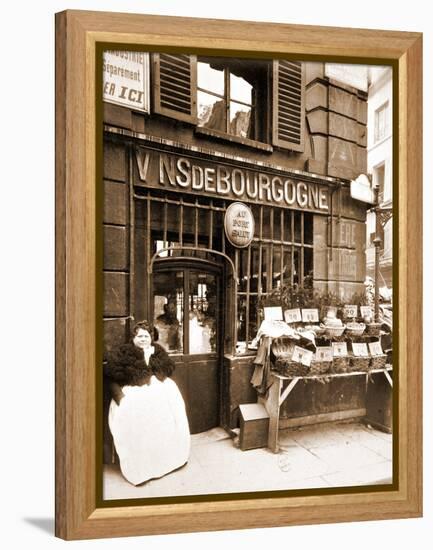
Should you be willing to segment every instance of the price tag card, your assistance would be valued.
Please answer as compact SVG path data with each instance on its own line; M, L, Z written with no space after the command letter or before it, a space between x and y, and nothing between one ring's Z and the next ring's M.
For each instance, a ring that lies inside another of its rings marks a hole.
M311 323L318 322L319 318L318 309L302 309L302 321L305 323Z
M283 321L282 309L279 305L275 307L264 307L264 319L267 321L272 321L276 320L279 321Z
M344 308L343 312L344 318L353 318L357 317L358 313L358 306L356 305L345 305Z
M352 346L353 354L358 357L368 357L369 355L368 348L366 343L352 343Z
M369 348L371 356L383 355L383 352L382 347L380 342L372 342L367 344Z
M360 306L360 312L363 319L367 319L371 320L373 317L373 308L370 306Z
M333 357L333 351L332 347L325 346L321 346L316 348L316 353L315 357L316 361L332 361Z
M336 357L345 357L348 355L347 344L346 342L333 342L332 344L332 348L333 356Z
M298 346L294 346L294 348L292 358L293 361L299 362L304 365L309 367L313 358L313 352L305 349Z
M288 323L301 322L302 318L301 316L301 312L299 308L294 309L285 310L284 313L284 318L287 324Z

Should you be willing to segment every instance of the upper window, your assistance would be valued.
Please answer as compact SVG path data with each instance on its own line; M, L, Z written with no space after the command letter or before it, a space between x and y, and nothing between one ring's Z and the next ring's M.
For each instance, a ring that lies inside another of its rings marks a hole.
M259 139L255 132L256 94L258 83L248 81L243 73L238 71L238 75L234 74L230 67L220 68L213 68L210 63L198 62L197 81L198 126L204 127L240 137L251 139Z
M305 72L303 63L284 60L261 60L201 57L180 54L154 53L152 57L154 90L153 105L154 112L172 118L196 125L201 133L270 151L272 146L293 151L302 152L304 148L305 120Z
M388 136L389 128L389 103L387 102L380 107L375 111L375 142L381 141L383 139Z

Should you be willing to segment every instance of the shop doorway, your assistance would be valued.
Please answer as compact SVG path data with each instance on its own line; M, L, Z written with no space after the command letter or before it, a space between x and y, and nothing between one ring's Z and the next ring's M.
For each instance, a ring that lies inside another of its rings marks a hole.
M198 260L185 263L172 258L155 263L153 278L153 316L159 335L159 343L165 348L176 363L176 369L173 377L182 392L186 405L191 433L203 432L219 425L220 377L221 378L223 329L222 314L221 269L214 264Z

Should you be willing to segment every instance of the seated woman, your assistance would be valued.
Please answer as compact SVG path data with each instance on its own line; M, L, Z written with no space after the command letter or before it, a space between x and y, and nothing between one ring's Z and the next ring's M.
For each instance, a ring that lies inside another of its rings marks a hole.
M153 329L148 322L144 321L134 326L132 342L122 345L111 354L104 371L110 382L113 398L110 405L108 421L120 462L120 467L123 475L130 483L137 485L150 479L160 477L182 466L188 461L190 449L190 433L183 399L177 385L170 377L174 370L174 364L163 347L154 342L152 337Z

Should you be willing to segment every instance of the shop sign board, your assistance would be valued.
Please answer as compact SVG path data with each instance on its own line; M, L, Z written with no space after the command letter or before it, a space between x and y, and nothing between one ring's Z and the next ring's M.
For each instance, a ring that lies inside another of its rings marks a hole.
M142 112L149 113L149 54L145 52L109 51L104 51L103 56L103 101L118 105Z
M329 194L328 187L324 182L302 181L282 171L264 167L254 167L234 166L232 161L228 164L199 157L184 156L142 147L136 147L136 185L142 185L148 188L193 194L197 194L224 199L239 200L250 203L271 205L325 214L329 214Z
M246 205L240 202L236 202L231 204L226 210L224 222L226 236L232 245L239 248L244 248L249 246L254 236L254 218L251 209ZM280 320L282 320L282 316L281 307L280 310Z

